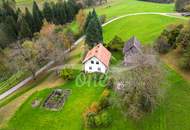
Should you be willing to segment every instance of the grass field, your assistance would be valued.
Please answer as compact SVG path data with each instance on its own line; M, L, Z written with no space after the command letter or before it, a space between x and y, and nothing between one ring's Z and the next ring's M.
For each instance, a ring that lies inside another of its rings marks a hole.
M137 0L111 0L113 1L109 4L102 6L96 8L96 9L99 14L100 15L104 14L106 15L108 19L116 17L122 15L131 13L148 12L174 12L174 4L162 4L149 2L145 2Z
M80 129L83 125L82 119L81 115L88 105L89 105L98 98L104 88L100 85L98 86L92 83L90 85L88 82L82 85L76 85L74 81L64 84L58 88L71 89L72 93L69 97L64 106L64 107L65 108L58 112L54 112L46 110L42 107L38 108L32 108L31 105L32 101L36 99L43 99L48 96L48 95L51 91L51 89L49 89L39 92L36 93L28 99L28 101L22 105L22 106L16 114L11 120L9 124L9 129L30 130L38 129L39 130L45 129L46 130L63 130L61 129L70 130L76 130Z
M154 40L162 31L166 26L172 23L176 23L184 21L182 20L159 15L139 15L137 16L132 16L128 17L115 21L112 23L104 27L104 42L107 43L116 35L117 35L123 39L123 40L127 40L132 36L136 36L143 44L152 43Z

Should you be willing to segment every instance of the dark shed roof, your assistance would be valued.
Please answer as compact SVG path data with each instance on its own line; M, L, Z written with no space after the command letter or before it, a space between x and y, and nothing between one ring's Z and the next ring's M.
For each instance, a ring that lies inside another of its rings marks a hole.
M124 54L128 52L132 47L134 47L139 51L141 52L141 45L140 40L139 42L135 36L134 36L128 40L125 45L123 51Z

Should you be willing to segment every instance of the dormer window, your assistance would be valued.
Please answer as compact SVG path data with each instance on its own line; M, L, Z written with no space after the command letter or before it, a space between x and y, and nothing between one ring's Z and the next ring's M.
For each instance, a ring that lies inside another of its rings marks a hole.
M96 64L99 64L99 61L96 61Z
M94 61L91 61L91 64L94 64Z

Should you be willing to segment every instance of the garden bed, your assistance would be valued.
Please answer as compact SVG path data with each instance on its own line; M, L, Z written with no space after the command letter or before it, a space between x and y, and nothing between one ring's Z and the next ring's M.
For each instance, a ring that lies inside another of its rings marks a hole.
M70 94L71 94L71 90L69 89L64 90L62 89L57 89L53 91L48 97L45 101L43 105L43 107L44 107L50 110L57 111L59 110L64 106L65 102Z

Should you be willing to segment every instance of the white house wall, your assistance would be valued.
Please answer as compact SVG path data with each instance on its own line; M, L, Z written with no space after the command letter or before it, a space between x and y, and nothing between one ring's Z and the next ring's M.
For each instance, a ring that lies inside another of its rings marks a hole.
M104 64L95 57L92 57L92 58L85 62L84 66L85 66L84 70L85 68L85 72L91 73L95 72L99 72L104 73L106 72L107 68ZM96 62L99 62L99 64L96 64ZM90 62L92 61L95 63ZM97 69L100 68L100 70ZM91 66L91 70L90 68Z

